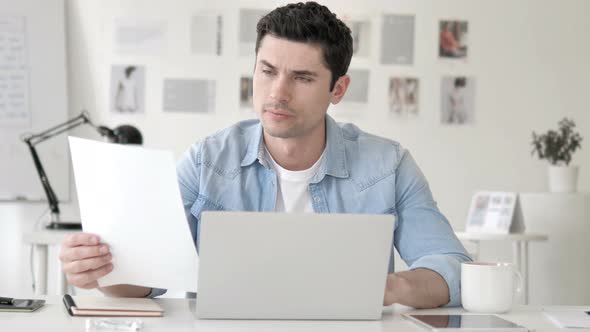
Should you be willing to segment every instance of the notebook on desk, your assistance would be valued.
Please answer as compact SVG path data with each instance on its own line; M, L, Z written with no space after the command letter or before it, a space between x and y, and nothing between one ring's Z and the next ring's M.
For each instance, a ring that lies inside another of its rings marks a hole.
M75 316L116 316L139 317L159 317L163 316L164 311L156 302L151 299L141 298L121 298L99 297L79 297L66 294L63 298L63 302L70 315Z

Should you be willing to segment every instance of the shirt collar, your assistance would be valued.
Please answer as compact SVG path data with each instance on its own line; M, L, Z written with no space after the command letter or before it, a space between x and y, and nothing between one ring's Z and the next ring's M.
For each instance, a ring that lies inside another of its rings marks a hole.
M345 144L341 128L331 116L326 115L326 156L324 166L325 164L325 174L330 175L335 177L346 178L349 176L346 158Z
M248 166L255 162L258 159L263 159L264 146L262 137L262 126L260 121L253 127L249 129L250 131L247 136L249 141L247 145L247 150L245 155L241 163L242 167Z
M320 170L316 176L320 179L323 178L324 174L342 178L346 178L349 176L346 159L345 145L342 130L331 116L326 115L326 144L325 159ZM259 121L255 126L251 128L251 132L247 136L249 140L246 153L241 163L241 167L249 166L257 160L260 160L263 165L267 165L264 156L264 148L261 122Z

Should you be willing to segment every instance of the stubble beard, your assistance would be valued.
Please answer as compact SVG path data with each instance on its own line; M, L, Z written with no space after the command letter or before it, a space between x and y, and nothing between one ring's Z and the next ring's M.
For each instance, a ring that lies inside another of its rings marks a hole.
M280 122L276 127L278 128L273 128L272 121L269 120L268 122L264 120L264 114L267 112L266 109L272 109L286 111L294 117L297 117L297 112L284 103L266 103L262 105L261 115L260 119L263 126L264 132L268 135L272 137L285 139L297 137L302 135L306 130L296 123L294 123L288 127L283 129L279 128L282 124ZM289 119L290 121L295 119Z
M265 125L264 121L262 121L264 132L268 135L272 137L285 139L297 137L302 135L306 131L302 128L301 128L295 124L290 127L284 129L274 128L270 125Z

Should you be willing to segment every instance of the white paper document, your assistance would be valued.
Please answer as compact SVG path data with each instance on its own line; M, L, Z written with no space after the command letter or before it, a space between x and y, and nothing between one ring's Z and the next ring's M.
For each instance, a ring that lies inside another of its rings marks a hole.
M566 328L590 328L590 307L584 309L580 308L576 309L544 309L545 315L555 324L561 329Z
M173 154L168 151L147 149L136 146L128 146L69 137L70 146L83 230L100 236L102 241L109 245L113 258L114 271L97 281L101 287L117 284L130 284L175 290L197 292L198 258L196 250L184 212L177 180Z
M29 56L27 46L28 42L26 33L27 29L25 17L8 16L2 15L0 18L0 126L5 127L28 128L31 124L31 111L29 105L30 92L29 67L28 62Z
M113 34L113 43L115 53L123 55L127 54L140 55L160 55L166 48L166 35L167 27L165 22L161 20L138 19L126 18L119 18L114 20L113 25L114 29Z

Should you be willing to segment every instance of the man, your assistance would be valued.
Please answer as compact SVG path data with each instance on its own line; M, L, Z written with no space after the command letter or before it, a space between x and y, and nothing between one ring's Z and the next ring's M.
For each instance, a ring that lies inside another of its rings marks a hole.
M202 210L237 210L334 213L380 213L396 215L395 245L411 270L393 274L393 258L391 259L383 305L398 303L421 308L460 304L460 262L470 260L444 216L438 211L425 178L408 152L395 142L368 134L349 124L338 124L326 114L328 106L342 101L351 79L346 74L352 56L352 42L349 29L325 7L312 2L288 5L274 10L260 20L257 27L256 58L253 82L254 104L259 120L244 121L217 133L192 146L179 162L177 170L185 211L197 249L199 242L199 220ZM94 234L76 234L65 239L60 257L69 282L81 288L94 288L98 286L96 280L112 270L108 249ZM161 291L138 286L117 285L100 289L106 294L114 296L137 296L158 295Z

